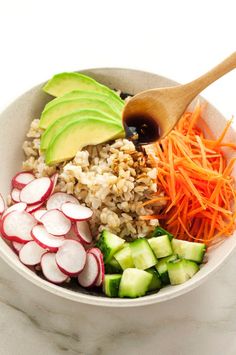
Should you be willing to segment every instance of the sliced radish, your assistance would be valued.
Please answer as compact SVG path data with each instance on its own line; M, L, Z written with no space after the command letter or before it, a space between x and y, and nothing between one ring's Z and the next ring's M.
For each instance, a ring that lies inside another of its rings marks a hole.
M92 211L91 209L81 205L72 203L71 202L67 202L63 204L62 203L61 209L65 216L73 221L82 221L87 220L92 217L93 212Z
M25 244L13 241L12 244L13 248L18 255L20 251Z
M45 202L44 201L37 204L27 206L26 211L29 213L33 213L39 209L43 206Z
M20 203L17 203L13 205L6 209L2 216L3 217L4 217L9 213L15 211L25 211L27 207L27 204L22 202L18 202Z
M75 229L75 227L73 224L70 230L65 236L66 239L70 239L75 240L80 242L80 239L79 239Z
M47 202L47 206L46 206L48 210L54 209L58 209L60 210L63 203L67 202L71 202L75 204L77 204L79 203L77 199L73 196L63 192L58 192L51 195Z
M23 248L20 249L19 256L20 261L24 264L29 266L33 266L39 264L41 260L42 255L46 252L45 249L41 248L35 241L31 241L26 244L24 244Z
M56 210L51 210L46 212L41 218L41 222L49 233L58 236L64 235L66 234L70 231L71 227L71 221L67 218L65 216L61 211L54 209Z
M78 280L79 284L83 287L89 287L93 286L96 282L97 278L99 274L99 266L97 257L92 253L88 253L84 269L83 270L78 276Z
M103 258L103 255L99 248L95 248L97 247L93 248L92 247L89 251L88 249L88 253L90 253L94 254L97 258L99 262L99 266L100 272L99 270L99 275L96 281L95 286L101 286L104 280L105 270Z
M4 212L5 208L5 202L1 194L0 195L0 215Z
M11 199L16 203L20 202L20 190L16 188L13 188L11 192Z
M21 191L20 196L21 201L26 203L29 205L37 204L46 200L50 194L52 190L53 186L53 184L50 178L46 177L43 177L36 179L27 184Z
M28 172L20 172L13 177L12 182L12 187L20 190L26 186L29 183L35 179L34 175L32 173Z
M57 264L61 271L69 275L70 276L74 276L81 272L83 269L85 265L86 261L86 252L82 244L77 241L73 240L66 240L63 244L58 250L56 254L56 260Z
M36 220L41 223L41 217L48 211L45 209L40 209L36 210L34 213L33 211L33 215Z
M55 252L59 249L58 248L62 246L65 240L65 238L63 237L58 237L51 234L47 232L47 231L43 225L37 225L35 226L34 226L31 233L32 237L35 241L37 243L43 248L47 249L53 252Z
M13 211L4 216L4 217L2 221L1 227L3 235L6 239L13 241L16 241L22 243L26 243L31 240L32 240L31 233L32 228L37 224L37 222L33 216L28 213L24 211Z
M56 173L52 176L51 175L51 179L53 183L53 186L51 194L52 195L57 184L58 179L59 175L60 174Z
M91 244L92 240L92 236L91 231L89 225L87 221L77 221L75 224L75 229L82 244L86 244L87 245Z
M61 271L57 265L55 255L54 253L46 253L42 256L41 261L41 263L42 271L46 279L52 282L53 283L58 284L62 283L66 281L68 277L68 275L66 275Z

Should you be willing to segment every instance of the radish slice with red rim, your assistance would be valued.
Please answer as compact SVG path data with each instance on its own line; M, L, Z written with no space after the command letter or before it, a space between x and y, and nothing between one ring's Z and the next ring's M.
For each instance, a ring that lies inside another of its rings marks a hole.
M29 213L33 213L39 209L43 206L45 202L44 201L37 204L27 206L26 211Z
M33 215L36 220L41 223L41 217L48 211L45 209L40 209L36 210L34 213L33 211Z
M12 188L14 189L11 191L11 199L16 203L20 202L20 190L16 188Z
M52 178L51 179L53 183L53 187L52 189L51 196L54 192L55 188L56 187L59 175L60 174L56 173L50 177Z
M99 266L97 257L92 253L88 253L84 269L83 270L78 276L78 280L79 284L83 287L91 287L95 285L97 278L99 274Z
M7 215L9 213L15 211L25 211L27 207L27 204L22 202L18 202L20 203L17 203L13 205L6 209L2 216L3 217Z
M61 211L54 209L56 210L51 210L46 212L41 218L41 222L45 227L47 231L51 234L58 236L67 234L70 231L71 227L71 221L67 218L65 216Z
M20 251L25 244L24 244L17 242L13 241L12 244L13 248L18 255Z
M99 262L99 268L100 270L99 275L96 281L95 285L97 286L101 286L104 280L105 270L104 262L103 259L103 255L99 248L95 248L97 247L87 250L89 251L86 252L94 254L97 258Z
M29 183L35 179L35 176L30 172L20 172L15 175L12 180L12 187L20 190L24 187Z
M53 253L46 253L42 256L41 261L41 263L42 271L46 279L51 282L56 284L60 284L64 282L68 279L68 275L66 275L61 271L57 265L56 260L55 254Z
M60 210L63 203L67 202L71 202L77 204L79 203L77 199L73 196L63 192L57 192L53 194L52 194L48 200L46 206L48 210L54 209L58 209Z
M1 194L0 195L0 215L4 213L3 212L5 211L5 202Z
M87 221L77 221L75 224L75 229L77 233L78 237L82 244L86 244L87 245L91 244L92 240L92 236L91 231L89 225Z
M80 240L77 234L75 228L76 230L75 225L72 225L71 229L70 230L65 236L66 239L70 239L75 240L79 242L80 242Z
M32 240L31 233L32 228L37 224L37 222L33 216L28 213L24 211L13 211L4 216L4 217L1 224L1 231L4 237L9 240L12 241L16 241L22 243L26 243L31 240Z
M42 177L37 179L36 179L27 184L21 191L20 196L21 201L27 203L28 205L32 205L37 204L46 200L49 196L51 192L53 187L53 183L50 178L46 177Z
M74 240L66 240L63 244L58 250L56 254L56 260L57 264L61 271L69 275L70 276L74 276L81 272L83 269L85 265L86 261L86 252L82 244Z
M33 266L39 264L41 260L42 255L46 252L45 249L44 249L38 245L35 241L31 241L26 244L23 245L19 252L19 258L22 263L29 266Z
M65 216L73 221L82 221L87 220L91 218L93 213L91 209L87 207L77 204L76 204L69 202L65 202L61 207L61 209Z
M42 248L50 250L51 252L55 252L59 249L58 248L62 246L66 238L62 237L55 236L47 232L47 231L43 225L37 225L35 226L34 226L31 232L32 237L38 245L40 245Z

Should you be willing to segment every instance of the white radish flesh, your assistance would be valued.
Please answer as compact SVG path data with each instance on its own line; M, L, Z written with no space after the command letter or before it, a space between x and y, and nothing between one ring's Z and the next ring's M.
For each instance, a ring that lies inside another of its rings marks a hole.
M7 215L9 213L15 211L25 211L27 207L27 204L22 202L18 202L20 203L17 203L13 205L6 209L2 216L3 217Z
M75 228L77 233L80 241L81 241L82 244L86 244L87 245L91 244L92 240L92 236L91 231L89 225L87 221L78 221L77 223L76 221Z
M39 209L43 206L45 202L44 201L37 204L27 206L26 211L29 213L33 213Z
M58 236L67 234L70 231L71 227L71 221L67 218L64 215L61 211L54 209L56 210L51 210L46 212L41 218L41 222L45 227L47 231L51 234Z
M91 209L81 205L72 203L71 202L67 202L62 205L61 208L62 211L66 217L74 221L82 221L87 220L91 218L93 213Z
M78 276L78 280L79 284L83 287L92 287L96 282L97 278L99 274L99 267L97 258L93 253L89 253L88 252L85 266L83 270Z
M70 230L65 236L66 239L70 239L78 241L80 241L80 239L79 239L77 234L75 230L75 226L73 224Z
M34 175L32 173L28 172L20 172L13 177L12 182L12 186L20 190L24 187L29 183L35 179Z
M3 213L5 209L5 202L1 194L0 195L0 215L3 214Z
M73 196L63 192L59 192L52 194L48 200L46 206L48 210L54 209L58 209L60 210L63 203L67 202L71 202L77 204L79 203L77 199Z
M37 222L33 216L28 213L24 211L14 211L9 213L3 218L1 227L3 235L6 239L13 241L16 241L21 243L25 243L31 240L32 240L31 233L32 228L37 224Z
M39 264L41 260L42 255L46 252L45 249L41 248L35 241L30 241L21 248L19 252L19 258L22 263L29 266L33 266Z
M49 196L52 190L53 186L53 184L50 178L46 177L43 177L36 179L27 184L21 191L20 196L21 201L26 203L29 205L37 204L46 200Z
M63 273L59 268L57 265L55 255L54 253L46 253L42 256L41 261L41 263L42 271L46 279L52 282L52 283L59 284L64 282L67 280L68 276Z
M51 252L55 252L59 249L58 248L62 246L65 240L65 238L63 237L58 237L51 234L47 232L47 231L43 225L36 225L38 226L34 226L31 233L32 237L35 241L38 244L43 248L50 250Z
M104 280L105 270L104 262L103 259L103 255L99 248L93 248L89 250L88 249L88 253L92 253L93 254L97 257L99 264L99 274L95 284L95 286L101 286Z
M58 250L56 254L56 261L60 270L69 275L70 276L74 276L81 272L83 269L85 265L86 261L86 252L82 244L74 240L66 240L63 244Z
M34 213L33 211L33 215L36 220L41 223L41 217L48 211L45 209L40 209L36 210Z
M14 189L11 191L11 199L14 201L12 202L19 203L20 201L20 190L16 188L12 188Z
M17 242L13 241L12 244L13 248L18 255L20 251L25 244L24 244Z

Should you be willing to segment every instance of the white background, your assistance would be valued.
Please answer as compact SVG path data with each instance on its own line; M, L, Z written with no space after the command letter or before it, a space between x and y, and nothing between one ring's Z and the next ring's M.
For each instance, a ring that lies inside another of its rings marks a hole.
M0 111L19 95L33 86L48 79L52 75L61 71L70 71L93 67L116 66L148 70L169 77L182 83L189 81L208 70L236 49L236 2L232 0L171 0L115 0L66 0L0 0ZM206 90L204 94L227 118L236 113L236 72L232 72Z

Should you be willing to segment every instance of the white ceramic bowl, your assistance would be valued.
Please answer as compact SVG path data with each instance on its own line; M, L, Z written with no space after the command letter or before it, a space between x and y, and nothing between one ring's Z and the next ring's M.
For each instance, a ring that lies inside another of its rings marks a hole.
M77 285L67 288L51 284L38 276L20 262L18 258L5 241L0 238L0 255L6 262L20 274L28 280L40 287L56 295L78 302L103 306L124 307L128 307L146 305L171 299L187 292L196 287L204 281L215 271L221 266L235 248L236 244L236 233L219 246L210 250L208 254L208 263L204 265L200 271L190 280L183 284L178 286L169 286L161 289L158 293L135 299L110 299L105 297L100 294L91 293L78 287ZM38 118L46 102L51 98L41 90L42 84L27 92L11 104L1 115L0 145L1 159L0 179L1 183L1 191L6 198L9 191L11 178L14 174L20 170L22 161L24 157L21 148L32 119ZM135 70L114 68L101 68L82 71L109 87L119 89L126 93L134 94L140 91L151 88L169 86L178 84L171 80L155 74ZM208 123L215 134L219 135L226 122L224 118L211 104L207 104L203 112L203 117ZM230 129L227 137L231 141L236 141L236 132ZM232 157L232 152L227 152L228 156ZM201 102L206 102L204 99L200 98ZM236 170L232 173L236 176Z

